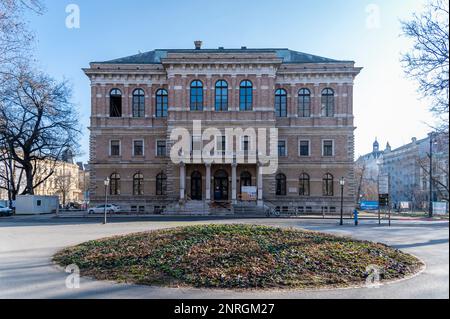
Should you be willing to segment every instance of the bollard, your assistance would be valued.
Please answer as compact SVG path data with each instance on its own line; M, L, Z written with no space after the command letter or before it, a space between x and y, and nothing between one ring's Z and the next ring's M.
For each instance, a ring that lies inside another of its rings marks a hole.
M354 220L355 226L358 226L359 223L358 218L358 214L359 214L357 210L355 209L353 213L354 217Z

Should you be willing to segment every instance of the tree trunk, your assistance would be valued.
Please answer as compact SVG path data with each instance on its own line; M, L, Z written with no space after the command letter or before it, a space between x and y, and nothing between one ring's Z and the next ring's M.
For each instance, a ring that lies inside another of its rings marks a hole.
M27 165L24 165L24 168L26 176L26 188L23 194L26 195L34 195L34 191L33 174L33 168L31 164L27 163Z

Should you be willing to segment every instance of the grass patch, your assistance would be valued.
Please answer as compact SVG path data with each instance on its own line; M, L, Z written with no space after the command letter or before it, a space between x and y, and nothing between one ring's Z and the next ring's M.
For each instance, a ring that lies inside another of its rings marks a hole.
M381 270L381 281L398 279L417 272L423 264L415 257L384 245L314 232L246 225L205 225L174 228L92 241L63 250L54 256L54 261L61 266L76 264L80 269L82 275L102 280L109 280L147 285L168 286L172 287L183 286L214 288L299 288L342 287L364 283L368 275L365 268L370 265L377 265Z

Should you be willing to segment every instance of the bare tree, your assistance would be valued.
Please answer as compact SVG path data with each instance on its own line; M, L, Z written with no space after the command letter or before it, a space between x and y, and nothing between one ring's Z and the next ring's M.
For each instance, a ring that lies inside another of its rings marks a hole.
M55 177L55 184L56 190L58 194L61 194L62 198L62 203L65 207L67 203L67 199L71 191L77 188L77 177L72 175L70 171L65 169L65 163L63 163L62 166L62 173Z
M62 153L66 148L78 149L77 140L79 133L77 113L70 101L71 91L66 82L59 83L41 72L25 68L19 70L17 74L5 76L7 80L0 88L0 140L5 146L12 160L22 167L25 175L26 184L23 194L34 194L34 190L38 187L53 174L53 169L37 181L36 176L38 170L38 162L43 161L55 162L60 159Z
M360 199L362 194L362 190L364 178L364 176L366 169L366 164L364 163L360 163L362 164L356 164L355 167L355 175L358 185L357 191L356 204L359 204Z
M23 185L23 171L21 167L16 164L13 160L7 147L1 140L0 142L0 189L4 190L7 192L9 204L10 208L12 206L12 202L16 200L16 198L20 191Z
M44 11L44 7L41 1L37 0L0 0L0 73L7 72L7 70L16 65L22 63L30 57L30 47L34 38L33 33L29 30L26 22L23 16L26 11L32 11L40 15Z
M374 172L370 169L364 161L356 162L355 169L355 177L357 181L358 185L357 192L357 200L358 202L362 196L366 200L377 200L378 196L377 183L376 177L374 176Z
M434 190L437 194L439 199L448 202L449 200L449 177L448 160L448 156L447 159L434 159L433 172L431 175L431 181ZM427 152L427 156L425 158L421 158L417 160L419 166L421 167L423 174L422 178L424 178L429 184L430 176L430 168L429 166L430 156ZM424 192L428 193L428 189Z
M439 129L448 132L449 116L449 0L430 0L426 7L424 12L420 14L414 14L412 20L402 22L403 32L405 36L413 40L414 44L411 51L403 55L402 60L405 72L409 77L417 81L419 85L419 93L425 98L430 99L431 103L430 109L440 121Z

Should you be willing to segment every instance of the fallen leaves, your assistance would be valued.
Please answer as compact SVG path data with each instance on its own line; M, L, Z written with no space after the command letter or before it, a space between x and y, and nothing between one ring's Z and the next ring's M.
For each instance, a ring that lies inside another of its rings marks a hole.
M185 227L135 234L88 242L78 246L69 248L57 254L53 260L64 266L75 263L80 267L82 273L96 278L149 285L188 286L216 288L297 288L330 286L345 286L364 282L367 276L366 267L370 265L377 265L383 270L382 279L387 280L403 277L420 269L421 262L414 257L384 245L307 231L247 225L207 225Z

